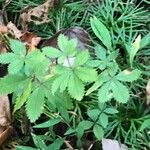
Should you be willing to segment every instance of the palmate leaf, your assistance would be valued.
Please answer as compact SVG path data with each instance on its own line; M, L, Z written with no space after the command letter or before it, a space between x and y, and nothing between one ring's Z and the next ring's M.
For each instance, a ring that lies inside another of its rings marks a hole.
M78 77L79 78L84 82L92 82L96 80L97 78L97 73L95 69L84 67L79 67L74 70L75 73Z
M131 82L137 80L141 74L141 71L137 69L136 69L132 71L126 70L125 70L119 73L116 77L116 79L122 81Z
M108 29L103 25L103 23L94 16L90 21L91 21L91 25L92 29L95 34L103 43L108 49L111 49L112 46L111 39Z
M0 91L0 95L2 95L9 94L13 92L17 89L19 85L23 83L27 78L25 76L23 77L24 76L14 75L9 75L5 76L5 77L0 79L0 87L1 85Z
M117 80L114 80L112 83L112 88L113 96L118 102L122 103L126 103L128 101L129 97L129 93L128 88Z
M93 130L95 137L99 140L101 140L103 138L104 134L103 128L97 124L95 124L93 128Z
M78 100L81 100L83 98L84 94L84 86L81 80L74 74L73 73L70 77L68 87L68 91L71 96L72 97Z
M43 91L43 88L39 87L35 89L31 94L27 102L26 103L26 109L27 115L29 118L31 122L35 122L40 116L42 112L44 106L45 100L45 95Z
M25 55L26 53L26 49L25 44L18 40L10 39L9 41L11 50L16 54L21 55Z

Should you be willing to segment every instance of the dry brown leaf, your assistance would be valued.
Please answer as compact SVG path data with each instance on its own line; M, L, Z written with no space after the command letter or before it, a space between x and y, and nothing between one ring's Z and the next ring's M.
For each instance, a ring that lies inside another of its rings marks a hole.
M28 47L29 51L31 51L36 48L41 40L41 37L38 37L35 33L29 32L27 32L23 34L21 38L21 41L25 43Z
M44 23L48 23L50 21L48 17L48 13L51 8L53 8L54 4L54 0L48 0L43 4L38 6L27 10L21 14L21 18L22 18L25 30L27 29L27 25L29 22L33 22L37 25ZM36 19L33 19L34 18Z
M7 46L3 41L0 41L0 55L2 53L6 53L8 51Z
M11 35L18 39L20 39L21 35L22 37L22 32L15 26L16 25L11 22L10 21L7 25L8 31Z
M3 34L8 32L8 30L6 26L2 25L0 25L0 33L2 33Z
M146 103L148 106L150 103L150 78L149 80L146 87L146 94L147 98Z
M8 96L0 96L0 145L8 138L11 133L12 129L12 127L10 125L11 121L10 106L9 100Z
M0 147L2 145L11 134L13 130L13 127L12 126L8 126L8 127L4 129L4 130L0 135Z

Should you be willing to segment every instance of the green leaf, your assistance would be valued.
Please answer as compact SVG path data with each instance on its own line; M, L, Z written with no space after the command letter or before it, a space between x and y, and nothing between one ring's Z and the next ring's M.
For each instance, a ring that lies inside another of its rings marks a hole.
M32 84L31 79L30 81L26 88L21 96L17 97L15 104L13 113L14 113L24 105L24 104L27 100L31 92L32 88Z
M141 39L140 45L140 49L144 48L150 44L150 33L149 33Z
M97 139L100 140L103 138L104 134L103 128L100 126L96 124L93 129L94 134Z
M91 25L92 29L95 34L103 43L108 49L111 49L112 46L111 39L108 29L103 25L103 23L94 16L90 21L91 21Z
M19 59L15 59L17 60L13 60L9 65L8 68L8 72L11 74L17 74L20 70L21 72L22 67L23 69L24 64L24 60Z
M141 74L141 71L137 69L136 69L132 71L126 70L125 70L119 73L116 77L116 79L122 81L131 82L137 80Z
M106 49L99 45L95 47L95 53L98 58L102 60L106 59Z
M8 75L3 78L0 78L0 87L1 85L0 91L0 95L4 95L9 94L13 92L18 88L20 84L24 82L27 78L22 76L16 75Z
M31 122L35 122L39 117L41 114L42 113L45 101L45 95L43 91L43 88L38 88L34 90L31 94L26 104L26 108L27 114Z
M32 127L36 128L48 128L53 126L59 123L61 120L60 118L53 118L43 123L35 125L35 126Z
M64 141L64 140L60 138L57 138L53 143L48 146L47 150L60 150L62 145Z
M118 55L118 51L114 51L111 53L110 54L107 58L107 61L114 61Z
M108 116L104 113L102 113L99 118L100 126L101 124L103 128L106 128L108 124Z
M88 89L86 95L88 95L99 88L103 83L111 79L110 76L109 76L107 71L103 71L98 77L98 80L94 83L92 87Z
M133 66L133 62L134 58L135 57L137 53L140 48L141 36L140 34L135 40L135 41L136 42L132 43L132 47L131 47L129 55L129 59L131 67Z
M81 100L83 98L84 94L84 86L81 80L74 74L72 74L69 80L68 87L68 91L71 96L72 97L78 100Z
M67 88L68 84L71 74L71 72L67 71L68 72L64 72L64 74L62 74L54 79L53 83L52 84L52 94L54 94L59 88L61 93L62 92Z
M106 108L104 111L105 113L110 114L114 114L119 113L117 112L119 111L114 108Z
M16 150L36 150L38 149L34 148L26 146L16 146Z
M144 131L143 130L150 127L150 119L146 119L146 121L145 119L140 128L140 131Z
M84 82L92 82L96 80L97 78L97 73L95 69L84 67L79 67L74 70L74 71L79 78Z
M44 47L43 49L42 47L43 54L51 58L56 58L61 56L62 54L63 53L59 50L55 48L51 47Z
M82 121L81 121L78 125L76 129L78 139L81 139L83 135L85 130L87 130L91 128L93 124L93 122L84 120Z
M37 136L36 135L32 133L32 137L35 145L36 145L36 147L41 149L42 150L48 150L48 149L45 143L44 142L44 141L41 137Z
M90 56L88 51L86 50L85 50L81 52L77 55L75 60L74 63L75 66L80 66L85 64L88 60Z
M19 57L17 56L13 53L2 53L4 54L0 54L0 63L4 64L8 64L12 62L13 61L14 61Z
M116 80L114 80L114 82L112 84L112 88L113 96L118 102L122 103L126 103L128 101L129 97L129 92L126 86L123 85L123 84Z
M99 66L102 62L99 60L91 60L87 62L86 65L90 67L99 67Z
M110 92L111 86L111 82L108 82L104 84L103 85L98 91L98 99L100 103L106 102L110 100L110 96L111 96L109 92Z
M20 41L12 39L9 40L11 50L16 54L21 55L26 55L26 49L25 44Z
M68 38L62 34L61 33L58 37L58 45L61 51L64 51L62 52L66 51L67 44L68 42Z
M87 115L93 120L96 121L97 120L100 113L100 110L98 109L90 109L87 111Z

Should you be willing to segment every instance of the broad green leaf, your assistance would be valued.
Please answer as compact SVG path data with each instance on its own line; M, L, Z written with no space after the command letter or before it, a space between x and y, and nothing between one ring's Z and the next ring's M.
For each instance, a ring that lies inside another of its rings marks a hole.
M99 88L103 83L111 79L110 76L109 76L107 71L103 71L98 77L98 80L94 83L92 87L87 90L86 95L88 95Z
M17 97L14 108L14 111L12 112L15 112L22 107L27 100L31 92L32 88L32 82L30 81L26 88L21 96Z
M72 38L74 39L70 39L67 43L66 51L65 52L67 56L74 55L76 51L77 44L78 42L76 38Z
M68 135L74 133L75 133L75 129L71 128L69 128L65 133L64 135Z
M41 114L42 113L45 101L45 95L43 91L43 88L38 88L34 90L31 94L26 104L26 108L27 114L31 122L35 122L39 117Z
M119 73L116 77L116 79L122 81L131 82L137 80L141 74L141 71L137 69L136 69L132 71L126 70L125 70Z
M87 115L93 120L96 121L97 120L100 113L100 110L98 109L90 109L87 111Z
M48 149L45 143L44 142L44 141L41 137L37 136L36 135L32 133L32 137L35 145L36 145L36 147L41 149L42 150L48 150Z
M114 108L106 108L104 111L105 113L110 114L114 114L119 113L117 112L119 111Z
M107 64L107 69L108 73L112 76L115 76L118 70L118 64L114 62L111 62Z
M108 124L108 116L104 113L102 113L99 118L100 126L101 124L103 128L106 128Z
M84 86L81 80L74 74L72 74L69 80L68 85L68 91L71 96L72 97L78 100L81 100L83 98L84 94Z
M17 56L13 53L2 53L4 54L0 54L0 63L4 64L8 64L12 62L13 61L14 61L19 57Z
M135 57L137 53L140 48L141 36L140 34L135 40L135 41L132 45L129 56L129 59L131 67L133 66L133 62L134 58Z
M106 59L106 49L105 49L101 46L99 45L95 47L95 53L98 58L102 60Z
M141 49L149 45L150 43L150 33L149 33L141 39L140 45L140 49Z
M26 49L25 44L18 40L10 39L9 41L11 50L16 54L20 55L24 55L22 56L26 55Z
M98 140L101 140L103 138L104 134L103 128L97 124L93 127L93 131L95 136Z
M74 63L75 66L80 66L85 64L88 60L90 56L88 51L86 50L85 50L81 52L77 55L75 60Z
M96 80L97 78L97 73L95 69L84 67L79 67L74 70L74 71L77 76L84 82L92 82Z
M45 47L43 48L42 49L42 50L44 54L45 55L51 58L56 58L61 56L62 54L63 53L59 50L55 48L51 47Z
M47 150L60 150L62 145L63 145L64 141L63 139L59 138L57 139L53 142L53 143L48 146Z
M91 25L92 29L95 34L103 43L108 49L111 49L112 46L111 39L108 29L103 25L103 23L94 16L94 17L90 19L91 23Z
M16 75L8 75L3 78L0 78L0 87L1 85L0 91L0 95L2 95L9 94L13 92L18 88L20 84L24 82L27 78L22 76Z
M129 97L129 92L127 87L118 81L117 80L113 80L115 81L112 83L112 88L113 96L118 102L122 103L126 103L128 101Z
M140 128L140 132L141 131L147 128L150 128L150 119L146 119L146 121L145 119Z
M110 92L111 86L111 82L108 82L104 84L103 85L98 91L98 99L100 103L106 102L110 100L111 97Z
M9 74L17 74L20 70L21 72L22 67L23 69L24 64L24 60L19 59L15 59L17 60L14 60L9 64L8 69Z

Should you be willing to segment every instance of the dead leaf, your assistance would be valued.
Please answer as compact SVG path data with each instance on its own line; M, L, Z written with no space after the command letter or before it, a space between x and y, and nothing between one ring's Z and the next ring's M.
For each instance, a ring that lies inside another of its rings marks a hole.
M43 4L38 6L27 10L27 9L21 14L21 18L22 18L25 30L27 30L27 26L29 22L33 22L37 25L50 22L50 19L48 17L48 13L51 8L53 8L54 2L54 0L48 0ZM34 18L36 19L33 19Z
M128 147L126 145L122 144L121 144L116 140L106 139L102 139L102 146L103 150L128 150Z
M6 43L2 41L0 41L0 55L2 53L6 53L8 51Z
M38 37L35 33L29 32L27 32L23 34L21 38L21 41L25 43L28 47L29 51L31 51L37 47L41 40L41 37Z
M15 26L16 25L11 22L10 21L7 25L8 31L11 35L18 39L20 39L21 35L22 37L22 32Z
M6 26L2 25L0 25L0 33L2 33L3 34L8 32L8 30Z
M146 87L146 94L147 98L146 103L148 106L150 103L150 78L149 80Z
M0 96L0 145L8 138L12 130L12 127L10 126L11 122L10 105L8 96Z
M13 130L13 127L12 126L8 126L0 135L0 146L4 143L11 134Z

